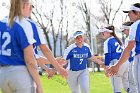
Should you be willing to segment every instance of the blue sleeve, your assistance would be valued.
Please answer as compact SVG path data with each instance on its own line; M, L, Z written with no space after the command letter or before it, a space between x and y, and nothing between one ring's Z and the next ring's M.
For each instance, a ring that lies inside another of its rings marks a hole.
M105 56L105 65L108 66L109 66L111 57L111 54L110 53L106 53Z
M137 27L135 40L139 42L140 42L140 32L139 31L140 27L140 23Z
M92 57L92 54L90 49L89 48L88 57L88 58Z
M40 37L39 39L38 31L36 30L38 30L35 24L29 21L31 24L33 31L33 36L36 41L35 45L38 46L41 44Z
M28 21L24 20L23 21L21 25L21 22L17 23L15 22L13 25L12 29L11 30L15 32L16 36L16 38L21 48L23 49L30 45L34 44L36 41L33 37L33 30L30 23ZM16 31L17 30L19 31Z
M67 56L66 59L67 60L69 60L72 56L72 52L70 51Z

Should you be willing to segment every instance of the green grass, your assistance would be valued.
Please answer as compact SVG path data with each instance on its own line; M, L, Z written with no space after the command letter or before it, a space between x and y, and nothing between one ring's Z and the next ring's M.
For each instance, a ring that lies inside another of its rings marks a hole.
M43 92L46 93L70 93L69 87L68 86L66 82L61 76L57 75L56 75L51 79L47 79L47 76L46 77L45 75L40 77L41 79L42 86L43 88ZM95 72L94 75L91 71L90 76L90 90L91 92L89 93L113 93L112 90L111 84L109 78L105 77L104 73L102 72ZM122 92L123 93L125 93L123 89Z

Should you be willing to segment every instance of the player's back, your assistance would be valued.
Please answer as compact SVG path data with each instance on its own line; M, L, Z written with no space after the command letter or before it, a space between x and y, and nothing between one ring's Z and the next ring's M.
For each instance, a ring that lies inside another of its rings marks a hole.
M108 38L104 43L104 53L107 54L105 53L110 53L111 55L111 60L114 59L119 59L123 50L123 49L119 43L118 42L116 38L112 36L113 37Z
M8 25L8 19L9 18L5 19L1 21L0 22L0 65L25 65L23 53L23 49L29 45L32 41L32 40L27 37L27 35L31 35L30 37L33 37L31 36L33 35L29 33L32 31L28 31L28 28L26 32L25 30L27 27L30 28L28 27L30 26L26 26L30 24L28 23L24 20L20 22L18 18L15 18L15 21L14 21L12 26L10 28Z

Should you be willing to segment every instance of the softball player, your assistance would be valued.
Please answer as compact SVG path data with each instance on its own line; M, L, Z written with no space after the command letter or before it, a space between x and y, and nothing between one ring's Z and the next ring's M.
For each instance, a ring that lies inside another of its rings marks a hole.
M136 93L136 84L134 80L132 66L133 68L133 60L134 52L133 54L131 53L135 50L133 49L131 52L130 57L127 61L129 62L129 67L128 74L129 88L129 93ZM130 27L133 23L134 22L131 22L127 21L129 22L124 22L122 26L121 31L126 35L125 44L124 42L125 48L128 44L129 37L128 39L129 35L129 31Z
M9 16L8 20L6 20L0 21L0 86L2 93L42 93L42 90L39 78L39 75L37 71L37 67L34 56L33 48L32 44L36 42L35 41L33 37L33 31L31 26L29 22L24 18L29 12L31 6L31 2L28 0L11 0L11 3ZM36 87L35 85L36 83Z
M43 33L40 33L42 32L38 30L36 25L35 24L31 19L27 19L30 23L33 29L34 34L33 32L34 39L36 40L36 41L33 46L34 46L35 55L36 61L37 59L37 64L43 69L46 71L47 71L48 75L48 78L50 78L54 75L56 70L52 69L53 68L49 68L45 65L47 64L51 64L50 63L46 57L40 56L38 53L38 49L36 48L42 44L46 44L46 41L45 41Z
M98 31L100 31L102 36L103 36L103 39L106 39L104 43L104 50L105 60L104 65L105 63L106 68L111 65L114 65L120 57L123 50L121 41L119 39L116 35L114 30L114 26L109 26L104 28L103 28ZM123 64L118 74L112 77L110 77L111 80L114 93L121 93L121 86L123 83L123 86L126 92L128 92L129 87L127 86L129 86L128 83L128 64Z
M140 69L140 63L139 65L140 61L140 3L136 3L132 5L131 5L130 9L128 11L124 11L126 14L127 12L130 19L130 21L135 22L131 25L130 30L129 37L129 41L127 47L125 48L123 53L120 59L116 65L111 67L110 70L110 74L113 75L117 73L119 69L119 68L129 57L131 51L134 47L135 52L134 61L134 78L136 83L137 89L137 93L140 93L140 74L139 76L140 72L139 73Z
M102 65L103 63L103 62L95 58L95 56L92 56L92 53L90 49L88 44L84 43L84 36L83 38L84 33L81 31L76 31L74 34L75 42L65 49L64 56L63 56L65 60L69 60L68 67L69 72L68 70L68 76L67 81L69 86L72 93L80 93L80 89L81 87L81 92L84 93L90 93L89 76L89 72L87 68L87 64L88 58L90 58L94 59L97 63Z
M49 76L48 76L49 78L53 76L55 72L55 70L53 69L48 69L45 64L47 64L47 62L52 64L61 75L66 78L67 76L67 72L64 68L59 65L62 65L57 62L52 54L51 50L46 46L46 42L43 32L38 29L36 25L32 20L27 18L27 19L30 23L32 25L33 31L34 32L33 35L36 41L36 43L34 45L35 52L35 56L39 65L48 72ZM38 55L37 48L39 46L45 57L41 57L43 56ZM32 13L32 9L33 5L30 9L28 17L30 17L31 11Z

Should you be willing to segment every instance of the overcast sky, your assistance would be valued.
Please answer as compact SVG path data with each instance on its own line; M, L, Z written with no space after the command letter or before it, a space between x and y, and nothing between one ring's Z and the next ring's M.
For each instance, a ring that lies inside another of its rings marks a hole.
M0 11L1 15L0 13L0 19L4 17L6 15L8 15L8 10L7 9L9 1L10 0L0 0ZM99 14L99 10L97 9L99 9L99 5L94 2L97 0L86 0L90 2L91 12L94 13L96 12L96 14ZM140 0L124 0L124 3L122 8L124 9L127 8L132 4L138 2L140 3ZM117 22L115 24L116 26L120 26L120 20L122 20L122 16L123 14L125 17L125 14L120 11L117 17L118 20L114 22ZM120 0L111 0L115 2L111 3L113 4L115 10L115 6L117 6L117 4L120 4ZM71 0L72 3L74 0ZM69 10L70 12L71 7ZM120 14L121 16L119 16ZM2 7L3 6L5 7Z

